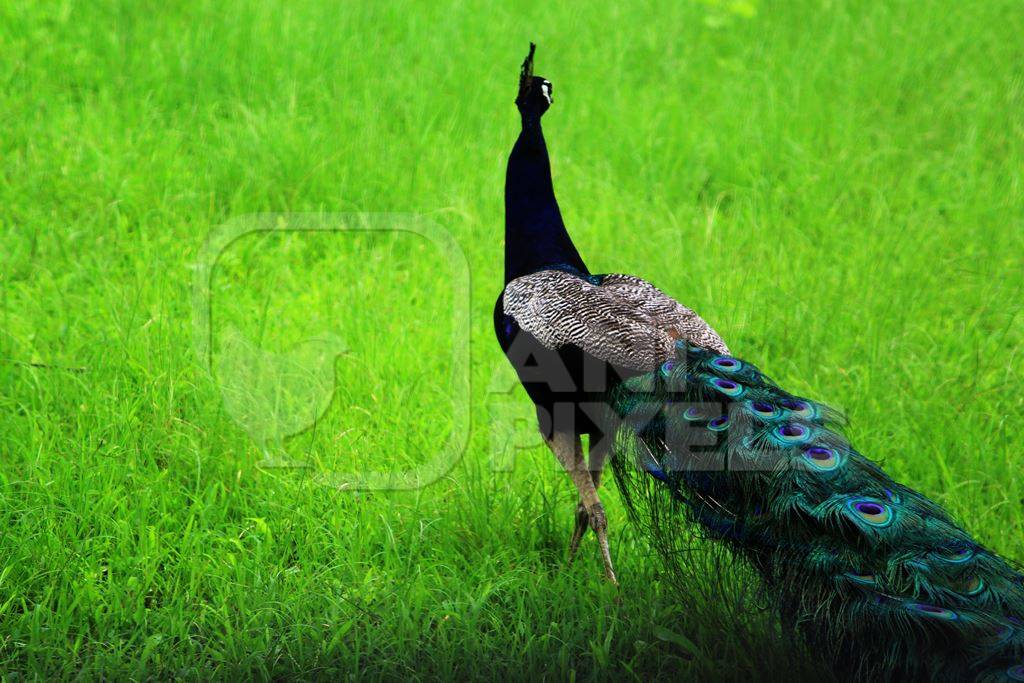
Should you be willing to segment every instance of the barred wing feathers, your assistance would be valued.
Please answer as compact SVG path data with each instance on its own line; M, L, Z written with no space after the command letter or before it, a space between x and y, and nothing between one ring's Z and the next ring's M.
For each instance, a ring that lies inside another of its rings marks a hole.
M515 279L505 289L503 303L505 313L513 318L522 329L532 334L547 348L557 349L567 345L575 345L600 360L633 370L650 371L675 355L675 342L680 340L722 353L728 353L728 349L718 334L696 313L665 294L647 281L629 275L615 274L584 277L561 270L545 270Z

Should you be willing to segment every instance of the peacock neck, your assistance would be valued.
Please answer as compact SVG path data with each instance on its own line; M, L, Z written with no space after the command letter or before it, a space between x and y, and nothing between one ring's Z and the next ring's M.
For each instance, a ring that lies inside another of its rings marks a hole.
M507 168L505 194L506 221L505 236L505 284L523 275L559 265L569 265L584 274L590 274L565 228L553 189L550 164L539 116L523 115L521 132L510 155Z

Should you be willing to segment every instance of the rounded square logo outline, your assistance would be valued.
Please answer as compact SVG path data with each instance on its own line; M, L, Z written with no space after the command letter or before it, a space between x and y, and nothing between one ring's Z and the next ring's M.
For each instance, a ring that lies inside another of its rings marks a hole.
M317 476L321 483L343 489L362 490L412 490L434 483L450 471L464 453L469 440L471 414L470 329L470 268L465 252L451 234L436 222L422 215L402 213L343 212L339 213L272 213L248 214L234 217L214 228L201 248L194 266L192 300L192 338L194 351L200 366L212 376L212 277L220 256L235 242L250 234L281 232L405 232L420 236L437 247L441 254L439 265L447 266L448 279L452 287L452 367L449 388L452 405L452 429L446 443L438 449L432 458L408 471L373 471L361 473L331 473ZM304 463L294 462L289 466L304 467Z

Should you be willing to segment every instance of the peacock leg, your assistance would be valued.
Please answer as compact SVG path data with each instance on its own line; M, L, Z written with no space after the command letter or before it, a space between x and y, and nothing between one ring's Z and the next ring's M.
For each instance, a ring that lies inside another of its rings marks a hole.
M583 502L580 500L577 505L575 513L575 527L570 541L568 561L570 565L573 563L581 541L586 531L589 527L589 515Z
M593 434L590 441L589 460L589 469L595 490L599 489L604 466L609 450L610 441ZM571 538L568 563L571 565L578 550L579 545L589 526L589 515L583 501L579 500L575 514L575 527ZM604 555L607 543L602 546L602 554ZM611 567L610 555L605 562Z
M600 487L601 477L606 460L609 453L611 442L608 438L603 438L593 434L591 438L589 454L589 468L596 490Z
M607 519L602 505L598 502L597 506L590 516L590 521L596 532L607 577L617 585L611 558L609 545L607 537ZM596 496L600 483L605 461L609 452L608 448L611 442L607 439L599 438L592 435L589 452L589 469Z
M613 584L617 585L607 538L607 518L597 493L594 478L586 465L582 452L582 445L579 437L569 432L556 431L548 442L550 448L570 476L579 493L580 503L586 516L586 521L597 535L604 565L605 575ZM578 505L576 518L577 526L573 536L574 545L578 547L579 540L577 534L581 538L585 530L581 528L581 516ZM570 551L574 550L571 543Z

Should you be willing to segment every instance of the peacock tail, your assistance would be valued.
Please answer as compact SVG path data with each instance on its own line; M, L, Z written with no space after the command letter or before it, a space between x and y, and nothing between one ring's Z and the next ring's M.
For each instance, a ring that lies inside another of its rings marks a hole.
M934 501L894 481L841 436L841 416L823 405L784 391L748 362L678 342L675 356L658 370L626 380L616 390L612 402L620 418L613 467L629 513L671 563L686 564L686 554L676 552L687 520L758 574L771 604L785 623L792 625L811 651L821 653L838 671L858 680L871 677L939 680L1024 681L1024 576L1001 557L979 544Z

